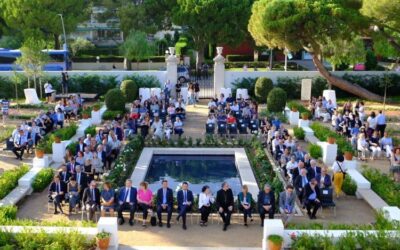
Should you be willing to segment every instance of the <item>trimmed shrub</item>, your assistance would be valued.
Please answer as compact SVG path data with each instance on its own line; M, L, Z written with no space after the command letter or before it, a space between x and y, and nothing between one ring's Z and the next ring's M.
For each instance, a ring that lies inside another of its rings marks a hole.
M115 88L108 91L105 97L105 103L108 110L117 111L121 111L125 110L125 105L126 101L124 96L121 90L116 88Z
M157 77L153 76L146 75L142 76L137 74L132 74L134 75L125 76L123 80L133 80L136 85L138 89L143 88L157 88L161 87L161 84Z
M267 107L269 111L274 112L282 112L284 109L286 104L287 96L286 92L283 89L279 88L273 88L268 95L267 100Z
M93 125L88 127L84 130L84 135L87 136L85 135L90 134L92 137L96 135L96 127L97 126Z
M318 159L322 157L322 149L319 145L315 144L309 144L308 150L311 157L315 159Z
M342 189L345 194L354 196L356 192L357 188L357 185L354 180L353 181L349 175L346 175L346 177L343 182Z
M102 119L105 120L110 121L108 120L113 120L118 114L123 115L124 113L124 111L116 111L106 110L103 114Z
M314 78L312 82L312 96L316 97L321 96L322 96L324 90L328 89L328 84L327 80L321 77L316 77L318 78Z
M294 131L294 135L297 139L302 140L304 140L305 136L305 130L304 132L303 128L299 127L296 127L292 130Z
M32 184L33 191L36 192L40 192L47 188L51 182L53 178L53 169L51 168L45 168L41 170L40 170L38 174L36 176Z
M4 171L2 175L0 177L0 199L2 199L6 196L16 187L17 187L19 178L20 178L29 171L29 167L26 165L22 165L22 166L15 169Z
M276 86L286 91L288 100L289 99L300 99L301 95L301 78L280 77L279 78L278 76Z
M135 101L138 95L138 88L134 81L132 80L126 80L122 81L120 88L127 102L130 102Z
M258 102L262 103L266 101L267 101L267 97L269 93L273 88L273 83L271 79L265 77L262 77L258 78L255 84L255 91L254 89L255 96Z
M254 56L252 55L227 55L226 58L228 61L229 62L239 62L254 61Z
M9 206L4 206L0 207L0 220L15 220L17 215L17 207L12 205L7 205Z

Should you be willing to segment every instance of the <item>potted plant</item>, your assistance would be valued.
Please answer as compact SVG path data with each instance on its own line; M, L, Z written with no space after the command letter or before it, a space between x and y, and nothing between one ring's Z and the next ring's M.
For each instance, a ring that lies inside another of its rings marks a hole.
M289 102L288 104L288 108L293 112L297 112L298 110L298 104L294 102Z
M283 237L282 237L279 235L269 235L267 239L268 239L268 249L271 250L280 250L282 247L283 241Z
M45 144L43 142L39 142L36 147L35 150L35 156L38 158L42 158L44 157L45 149Z
M61 143L61 136L57 133L55 133L54 136L54 142L57 143Z
M327 138L327 142L330 144L335 144L336 140L335 137L329 136Z
M351 161L353 157L353 152L354 152L353 148L349 145L345 145L343 149L344 153L344 156L345 160Z
M308 120L309 118L309 113L307 112L303 112L302 111L301 116L303 120Z
M96 240L97 246L100 250L104 250L108 249L110 242L111 233L103 231L96 234Z
M95 111L99 111L101 107L101 104L98 102L97 102L92 106L94 112Z
M84 109L82 112L82 118L85 119L89 119L91 115L91 111L88 109Z

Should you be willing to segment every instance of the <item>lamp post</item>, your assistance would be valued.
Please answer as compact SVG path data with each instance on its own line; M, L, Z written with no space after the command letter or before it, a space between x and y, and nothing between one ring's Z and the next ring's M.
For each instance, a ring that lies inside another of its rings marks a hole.
M63 17L63 16L62 14L58 14L59 17L60 15L63 30L64 40L65 48L63 49L67 50L67 42L65 28Z

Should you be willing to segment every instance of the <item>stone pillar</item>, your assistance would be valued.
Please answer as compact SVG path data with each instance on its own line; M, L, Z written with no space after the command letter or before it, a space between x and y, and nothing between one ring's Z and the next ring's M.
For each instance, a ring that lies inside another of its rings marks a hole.
M115 217L100 217L99 222L98 220L97 228L98 232L102 232L103 231L111 233L110 244L110 248L108 249L118 249L118 229L117 218Z
M312 83L312 79L302 79L301 86L301 100L303 101L307 101L311 100Z
M263 250L267 250L267 239L269 235L278 235L282 237L284 237L284 227L283 223L281 219L265 219L264 222L263 232L262 247Z
M330 165L334 163L336 159L338 146L336 145L338 144L330 144L326 142L318 142L317 144L321 147L323 152L323 156L322 158L324 163L328 165Z
M53 141L52 146L52 160L57 163L59 163L64 162L64 158L66 151L66 150L65 146L63 142L59 143L54 143Z
M225 84L225 64L224 66L225 59L222 55L223 47L217 47L217 56L213 59L214 63L214 94L218 96L220 95L221 88L224 88Z
M167 58L166 60L167 66L167 75L166 80L171 82L172 86L171 96L175 96L175 86L177 82L178 77L177 70L177 66L179 62L179 59L176 57L175 52L175 47L169 47L169 50L170 54Z
M92 110L91 113L91 123L95 125L100 125L102 121L102 116L100 110L96 111Z
M297 110L296 112L290 111L289 116L289 121L290 125L294 126L298 126L299 120L299 113Z

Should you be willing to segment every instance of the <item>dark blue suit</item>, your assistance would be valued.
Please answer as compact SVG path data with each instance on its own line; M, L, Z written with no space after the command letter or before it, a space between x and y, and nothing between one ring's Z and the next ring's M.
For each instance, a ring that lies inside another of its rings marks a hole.
M321 174L321 168L317 166L316 165L315 170L310 166L311 167L307 168L307 176L309 180L310 180L316 177L316 176Z
M119 127L114 127L113 130L118 139L118 140L122 141L123 139L123 130Z
M193 206L194 199L192 191L188 190L186 190L186 198L183 190L181 190L177 193L178 209L179 213L178 218L181 217L182 217L183 223L183 225L186 225L186 213L192 209L192 204ZM186 202L190 202L190 205L183 204Z
M136 209L137 201L137 192L136 188L132 187L131 186L130 190L123 186L120 190L118 197L118 202L119 206L118 213L118 217L122 222L122 224L124 220L123 218L122 213L125 209L130 211L130 216L129 221L133 223L134 214Z
M163 188L160 188L157 192L157 216L160 224L162 221L161 214L163 210L165 210L167 211L167 224L170 224L171 216L172 216L173 202L173 193L172 189L168 188L166 189L165 198L164 196L164 192ZM161 206L164 204L168 205L167 206L165 209Z
M323 181L324 188L330 188L332 184L331 177L330 175L326 174ZM319 174L315 177L318 183L318 186L321 187L321 174Z

